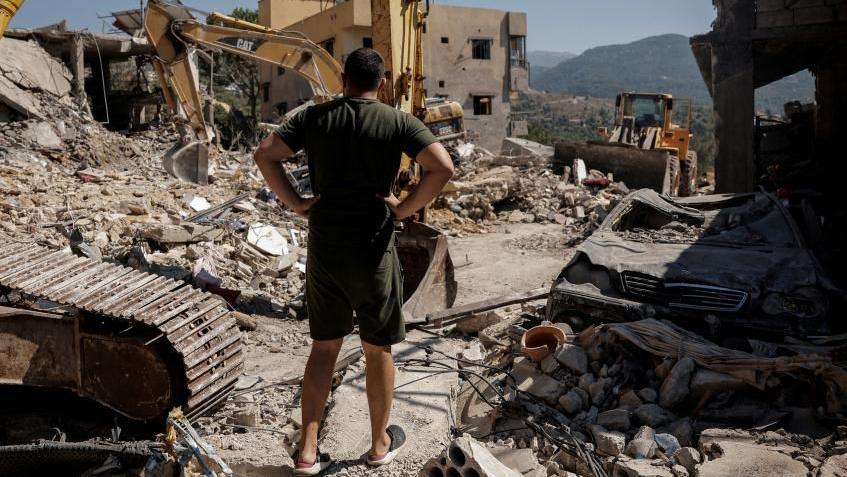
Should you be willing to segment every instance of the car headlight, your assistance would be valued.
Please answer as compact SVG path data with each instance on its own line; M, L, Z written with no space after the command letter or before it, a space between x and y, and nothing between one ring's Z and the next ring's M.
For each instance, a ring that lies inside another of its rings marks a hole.
M800 318L818 318L823 316L828 312L829 304L826 294L817 288L807 287L794 290L791 294L775 293L770 293L766 295L762 305L762 310L769 315L782 315L786 314Z
M588 284L593 286L599 290L603 295L619 297L619 292L615 286L610 273L608 269L604 267L593 265L584 253L579 255L562 273L563 277L571 284L579 285Z

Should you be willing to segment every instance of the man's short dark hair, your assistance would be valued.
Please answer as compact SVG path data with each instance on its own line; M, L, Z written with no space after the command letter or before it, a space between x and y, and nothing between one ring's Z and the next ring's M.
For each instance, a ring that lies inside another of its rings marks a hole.
M364 91L375 91L379 86L380 79L384 76L385 68L383 59L379 53L375 50L370 48L359 48L351 53L347 58L345 62L344 69L345 76L348 82L353 86Z

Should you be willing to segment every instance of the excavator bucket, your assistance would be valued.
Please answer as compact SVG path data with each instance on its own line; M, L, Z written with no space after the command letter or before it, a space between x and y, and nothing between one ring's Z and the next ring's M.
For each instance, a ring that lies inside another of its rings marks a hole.
M164 167L168 173L182 180L203 185L208 184L209 168L209 143L205 141L195 141L185 145L176 145L165 153L163 160Z
M587 169L593 169L606 173L612 173L615 181L621 181L632 189L649 188L663 194L673 194L673 186L675 174L673 156L666 150L649 150L608 143L562 141L555 145L555 162L560 166L570 166L575 158L582 159Z
M404 314L407 323L422 323L426 321L427 314L451 307L455 300L457 292L457 283L455 279L453 262L449 254L447 238L436 229L421 223L414 222L406 224L405 230L398 234L398 253L404 273Z

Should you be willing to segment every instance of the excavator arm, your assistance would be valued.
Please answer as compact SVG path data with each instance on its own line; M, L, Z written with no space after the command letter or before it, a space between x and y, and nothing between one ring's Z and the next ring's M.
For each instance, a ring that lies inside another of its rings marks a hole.
M181 179L202 184L208 181L209 142L215 135L205 120L194 53L198 47L222 51L287 69L307 80L312 87L316 102L322 102L342 92L341 67L328 52L302 35L295 32L277 31L217 13L210 14L210 19L225 26L207 24L196 20L187 7L158 0L149 0L145 16L145 32L156 53L153 64L161 83L164 97L169 107L191 132L183 131L181 142L165 155L164 164L169 173Z
M11 19L21 7L25 0L0 0L0 39L2 38Z

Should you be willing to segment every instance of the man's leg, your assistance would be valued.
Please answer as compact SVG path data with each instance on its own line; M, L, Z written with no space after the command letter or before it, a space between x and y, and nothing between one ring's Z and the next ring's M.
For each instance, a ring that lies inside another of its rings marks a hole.
M312 463L316 460L318 431L331 387L333 372L337 358L344 338L326 341L313 341L309 358L307 362L303 380L301 398L303 426L299 447L300 454L299 458L301 462Z
M369 454L374 455L381 455L387 453L391 443L389 436L386 432L392 404L395 375L395 370L390 346L377 346L362 342L364 352L366 360L366 390L368 401L372 434L372 444Z

